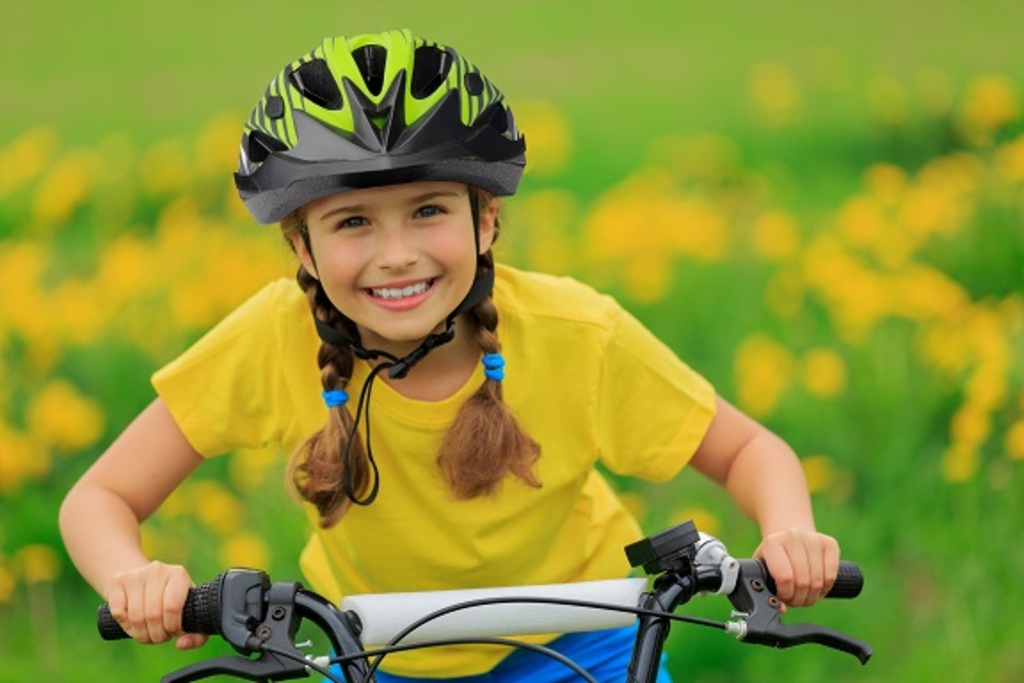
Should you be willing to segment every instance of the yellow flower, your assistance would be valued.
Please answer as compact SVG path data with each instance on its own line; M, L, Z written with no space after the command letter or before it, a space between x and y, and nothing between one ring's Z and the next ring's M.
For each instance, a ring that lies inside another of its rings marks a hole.
M991 417L988 412L973 404L968 403L960 407L954 414L950 424L950 436L955 446L976 448L982 444L988 437L991 427Z
M233 495L221 484L213 480L199 480L189 486L188 499L197 518L206 526L216 532L227 534L235 533L243 516L241 505Z
M1008 428L1005 436L1004 443L1007 454L1014 460L1024 460L1024 419L1019 419Z
M79 393L72 385L62 380L56 380L45 386L30 402L27 411L26 420L29 432L33 439L66 452L74 451L91 446L102 436L105 424L102 410L95 402Z
M823 455L813 455L801 458L801 463L807 483L808 490L812 493L818 493L828 490L836 480L837 474L831 459Z
M601 197L582 224L588 258L601 262L627 258L636 254L681 255L714 262L725 255L729 239L725 218L716 207L699 197L680 196L673 187L673 179L661 169L644 169Z
M224 217L229 220L235 222L252 223L253 220L240 197L234 183L227 180L223 183L224 189Z
M511 228L506 235L503 223L503 235L495 247L500 250L515 249L518 253L520 244L524 245L527 266L541 271L557 273L570 271L573 249L566 237L569 228L578 217L578 200L566 190L546 189L526 195L515 202Z
M57 147L57 136L55 131L48 127L37 127L25 133L10 143L5 150L0 151L0 197L20 187L38 175L50 162Z
M982 134L986 134L1015 120L1019 113L1018 99L1012 82L1006 77L999 74L990 74L975 79L969 86L962 112L963 121L970 128Z
M879 163L871 166L865 174L865 180L867 188L872 197L885 206L890 206L894 204L900 199L908 184L907 174L903 169L893 164L885 163Z
M971 374L965 386L965 395L971 403L993 409L1001 405L1007 390L1007 371L1005 362L993 360L983 360Z
M98 256L98 266L95 279L98 288L106 299L119 302L110 306L115 310L124 302L149 290L159 270L154 266L151 247L133 235L122 233L106 244Z
M624 270L624 283L629 297L634 301L648 303L663 299L668 293L671 283L671 270L667 257L656 254L639 254L629 259Z
M51 292L51 309L56 313L55 319L58 329L58 336L68 344L84 346L93 344L108 328L111 315L111 300L105 298L98 293L94 283L71 280L66 280L57 285Z
M31 439L22 434L16 433L0 422L0 494L15 492L24 481L43 477L50 471L51 461L49 452Z
M926 320L939 319L958 320L970 305L970 295L959 283L941 271L925 266L908 266L904 271L889 278L889 288L893 293L893 308L892 312L912 320Z
M1024 181L1024 136L1021 136L999 147L996 151L994 159L994 168L1004 180L1013 183L1019 183Z
M535 100L524 100L517 103L515 109L517 127L523 132L528 142L530 159L527 169L527 173L549 176L560 172L570 159L572 148L572 139L570 127L564 115L559 108L550 102Z
M795 361L793 355L789 350L763 335L754 334L742 343L738 352L734 368L737 388L737 398L740 405L755 417L764 417L773 411L790 385Z
M989 169L986 164L977 154L961 151L935 158L924 165L918 173L918 184L923 187L930 187L960 198L969 198L977 194L988 180Z
M716 536L720 531L721 524L719 519L713 512L701 507L685 507L675 512L670 519L670 524L677 524L682 523L688 520L692 520L698 531L703 532L712 536Z
M759 255L771 261L783 261L795 255L800 245L800 237L794 217L788 212L781 210L771 210L758 217L754 224L752 237L753 245Z
M923 358L929 363L949 374L958 374L964 371L971 362L970 348L968 336L962 326L951 322L950 324L931 325L922 330L919 345Z
M764 123L777 126L793 122L798 118L802 99L800 87L795 76L788 67L775 63L760 63L753 67L747 85L748 99L760 114Z
M261 450L249 449L238 450L228 463L228 476L230 481L235 488L243 492L251 492L261 487L266 481L270 473L277 470L278 466L282 461L282 454L276 449L269 447Z
M66 221L71 214L83 201L93 186L98 166L98 157L92 152L77 151L69 154L61 158L54 164L37 189L34 201L34 215L44 223L55 224Z
M847 376L846 366L841 356L833 351L826 349L813 349L802 358L802 381L807 390L813 395L824 398L834 397L844 390Z
M141 541L143 552L149 557L156 557L167 563L187 565L197 549L194 544L181 542L180 531L181 527L167 526L159 529L156 524L146 524L141 528ZM164 518L164 512L162 507L157 513L160 518Z
M962 483L968 481L976 474L979 464L979 454L976 449L966 445L953 444L943 455L941 466L944 478L951 483Z
M41 544L32 544L23 547L16 552L15 561L19 568L24 581L28 584L47 583L54 581L59 575L60 569L60 563L57 553L49 546Z
M10 602L13 596L16 582L14 575L4 562L0 562L0 604L5 604Z
M265 541L260 537L250 532L244 531L236 531L223 541L219 552L220 562L227 567L243 567L257 569L266 569L269 563L270 551Z
M965 214L956 196L947 189L928 185L915 185L906 192L897 212L897 222L920 242L934 235L944 235L951 234L963 227Z
M48 262L48 254L40 241L19 241L15 242L0 242L0 289L4 294L4 314L0 316L0 332L16 331L32 340L45 335L48 329L48 321L43 312L47 310L45 294L39 286Z
M218 116L207 122L199 134L195 149L195 170L203 176L224 177L237 169L239 144L244 116L231 114Z
M845 250L840 242L832 235L825 233L816 236L802 254L802 269L809 290L818 293L829 308L841 336L845 339L856 341L883 318L891 313L893 296L888 282Z
M893 229L889 223L883 210L875 199L864 197L854 197L844 203L837 218L840 233L849 244L856 247L871 247L879 244Z

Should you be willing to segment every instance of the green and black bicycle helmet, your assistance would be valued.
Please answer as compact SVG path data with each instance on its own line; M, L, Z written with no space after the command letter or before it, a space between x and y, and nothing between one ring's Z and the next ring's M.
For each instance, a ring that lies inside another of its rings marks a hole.
M270 84L246 123L241 143L239 169L235 176L236 187L248 210L259 223L279 222L297 208L314 199L345 190L423 180L461 181L500 196L514 194L525 166L525 142L501 93L477 68L451 48L418 38L406 30L326 39L315 50L288 65Z

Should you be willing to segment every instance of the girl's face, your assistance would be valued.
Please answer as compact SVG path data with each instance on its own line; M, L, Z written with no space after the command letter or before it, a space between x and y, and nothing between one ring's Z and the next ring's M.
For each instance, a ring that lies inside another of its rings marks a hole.
M349 191L316 200L304 207L312 256L299 236L292 240L304 268L321 282L323 289L336 308L356 323L365 347L399 351L411 347L439 328L449 314L464 300L476 275L477 260L468 187L455 182L418 182ZM493 241L497 199L480 207L480 253L485 253Z

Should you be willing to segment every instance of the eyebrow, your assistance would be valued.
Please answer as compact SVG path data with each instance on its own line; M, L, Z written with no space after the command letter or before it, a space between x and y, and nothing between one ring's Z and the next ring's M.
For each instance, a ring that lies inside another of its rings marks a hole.
M407 205L416 205L439 197L458 198L460 194L454 191L432 191L423 194L412 196L403 201ZM342 213L356 214L366 212L370 206L365 204L344 204L328 211L320 216L319 220L323 221L337 214Z

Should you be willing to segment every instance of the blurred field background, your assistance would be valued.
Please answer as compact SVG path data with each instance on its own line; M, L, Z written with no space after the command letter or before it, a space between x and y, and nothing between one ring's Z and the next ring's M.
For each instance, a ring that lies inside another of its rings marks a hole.
M276 232L253 225L233 194L230 178L242 121L271 76L326 35L401 27L459 48L496 81L513 103L530 146L530 169L518 196L507 202L500 257L524 267L570 274L612 292L733 401L787 438L803 456L821 528L839 537L846 556L863 564L868 582L861 600L791 612L787 621L818 620L872 642L877 655L864 669L848 656L807 647L782 652L743 646L721 634L682 625L669 643L677 680L1024 681L1024 630L1012 611L1024 602L1019 524L1024 517L1024 66L1024 4L1006 2L902 1L843 5L782 0L773 3L636 0L630 3L302 2L56 3L48 0L8 6L0 33L0 589L0 681L152 680L197 656L127 644L102 645L94 635L95 594L79 578L60 547L56 509L69 485L152 397L147 377L268 279L295 269ZM266 567L275 578L299 578L294 559L303 541L303 520L281 489L282 454L247 451L213 461L151 521L144 542L163 559L186 562L200 581L233 564ZM690 516L741 555L753 551L758 535L719 492L688 472L666 487L619 482L649 532ZM696 602L694 613L724 618L724 600Z

